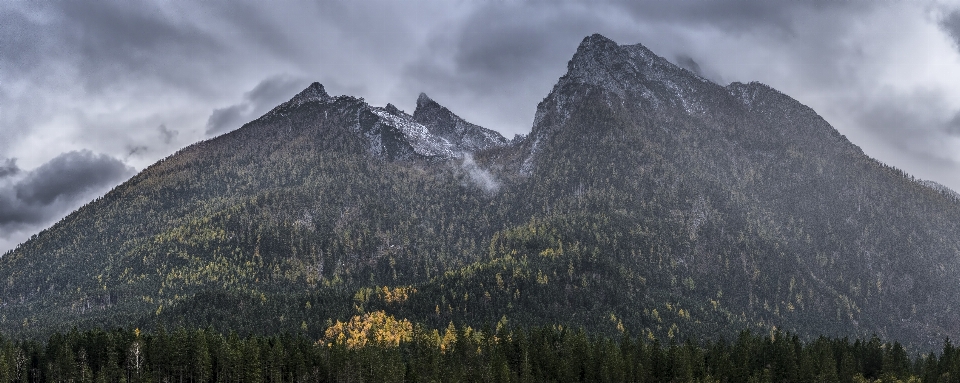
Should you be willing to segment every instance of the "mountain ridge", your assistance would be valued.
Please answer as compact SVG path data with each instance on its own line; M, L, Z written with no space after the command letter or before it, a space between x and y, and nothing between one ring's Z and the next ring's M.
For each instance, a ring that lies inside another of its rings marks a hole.
M628 332L661 339L733 337L739 330L787 330L809 338L817 335L866 336L876 333L919 350L939 346L944 336L960 337L960 313L954 310L960 291L950 277L960 272L960 203L867 156L809 107L761 83L719 85L674 65L640 45L620 45L598 34L586 37L568 64L568 71L538 105L530 134L514 141L464 120L421 92L412 116L391 105L376 107L351 96L329 96L320 83L313 83L288 101L234 131L187 147L154 165L0 259L0 331L33 336L77 325L188 325L246 332L301 331L321 337L325 321L342 320L361 311L380 310L438 328L454 322L476 326L507 320L518 325L574 325L605 334Z

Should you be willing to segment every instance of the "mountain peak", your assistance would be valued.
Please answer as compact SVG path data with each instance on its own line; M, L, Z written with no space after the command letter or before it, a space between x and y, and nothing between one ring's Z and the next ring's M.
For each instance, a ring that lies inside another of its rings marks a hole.
M449 141L462 150L473 151L506 144L507 140L497 132L469 123L432 99L424 93L420 93L413 116L416 121L424 126L432 133Z
M292 102L299 105L311 101L324 101L330 99L330 97L326 92L323 85L318 82L314 82L291 99Z
M398 116L404 113L402 112L404 111L399 110L396 106L391 103L388 103L384 109L388 112L394 115Z
M641 83L652 80L658 82L666 78L678 77L673 64L654 53L641 44L627 45L620 45L601 34L594 34L584 38L576 52L567 64L567 73L565 77L568 81L597 85L613 92L622 97L626 88L635 87Z
M422 92L421 92L418 97L416 104L417 104L417 109L422 109L420 108L425 107L431 104L435 104L437 103L424 93Z
M593 34L585 37L581 42L577 50L578 54L580 52L603 50L616 49L620 46L614 41L598 33Z

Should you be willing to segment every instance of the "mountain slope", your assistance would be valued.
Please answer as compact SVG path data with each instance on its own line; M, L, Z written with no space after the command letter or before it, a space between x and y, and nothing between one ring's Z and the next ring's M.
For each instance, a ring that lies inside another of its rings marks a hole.
M663 271L679 281L689 277L723 298L700 297L728 304L731 312L751 322L804 332L823 331L837 335L878 333L893 338L933 341L956 332L956 292L958 212L956 203L866 156L806 106L758 82L721 87L664 61L640 45L620 46L598 35L586 38L569 65L569 70L539 107L525 164L540 192L553 195L547 200L559 201L598 187L613 195L623 193L623 202L605 196L608 211L623 211L640 227L660 226L656 233L666 243L655 257L678 264ZM555 177L572 171L566 162L576 164L574 176ZM676 295L690 298L692 294L678 291ZM623 228L609 228L615 232L629 232Z
M808 107L761 83L718 85L674 65L640 45L620 45L598 34L584 39L558 83L538 106L530 135L510 143L499 134L467 122L421 93L412 117L389 104L381 109L349 96L331 97L316 83L262 117L233 132L191 146L154 165L0 259L0 332L35 335L72 326L180 324L255 332L299 330L319 337L328 321L376 309L439 327L451 321L479 326L505 320L518 325L564 324L610 334L625 331L663 338L731 336L744 328L790 330L802 335L881 336L924 349L938 347L944 336L958 337L960 290L954 277L960 269L960 204L954 199L868 157Z

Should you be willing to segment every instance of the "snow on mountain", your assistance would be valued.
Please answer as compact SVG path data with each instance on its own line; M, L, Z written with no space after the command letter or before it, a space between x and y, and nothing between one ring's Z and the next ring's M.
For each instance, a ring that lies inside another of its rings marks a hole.
M382 119L382 123L397 128L402 133L406 140L417 154L428 157L438 157L449 158L454 157L458 150L446 139L433 134L423 125L414 120L413 117L404 113L395 114L386 108L373 107L369 110Z
M460 158L465 154L488 148L507 145L508 141L499 133L468 122L421 93L417 103L417 111L412 115L405 113L391 104L381 107L371 106L362 99L345 96L333 97L329 96L322 85L315 82L288 101L275 108L260 118L265 119L286 116L290 111L308 104L317 103L324 105L325 113L335 112L341 115L357 115L353 130L365 138L372 153L393 159L406 158L413 154L426 157L451 158Z
M508 141L499 133L468 122L461 118L426 95L422 92L417 99L417 107L413 115L414 119L425 126L431 133L444 138L460 149L466 151L473 151L506 145Z

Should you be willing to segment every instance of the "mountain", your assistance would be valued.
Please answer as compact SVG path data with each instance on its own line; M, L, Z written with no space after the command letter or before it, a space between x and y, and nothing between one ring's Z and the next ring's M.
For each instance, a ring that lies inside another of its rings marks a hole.
M414 119L425 126L431 133L445 139L466 151L475 151L500 146L507 144L506 139L497 132L469 123L431 99L422 92L417 99L417 107L413 115Z
M375 309L438 329L452 322L479 327L497 324L575 326L606 335L626 332L664 339L732 337L742 329L792 331L804 337L878 335L924 351L939 347L944 337L960 336L960 286L954 280L960 269L960 205L956 199L866 155L807 106L761 83L718 85L660 57L641 45L620 45L598 34L584 38L558 83L538 105L530 134L514 141L466 121L422 93L412 116L389 104L381 109L352 96L331 97L318 82L263 116L234 131L188 147L154 165L3 256L0 263L0 332L36 337L69 327L182 325L254 333L300 330L318 338L332 322Z

